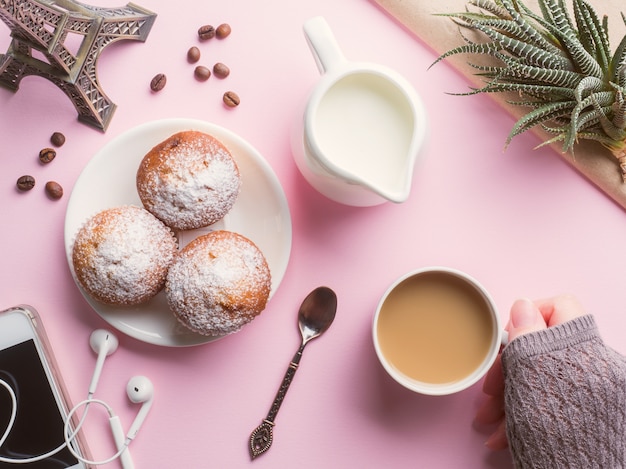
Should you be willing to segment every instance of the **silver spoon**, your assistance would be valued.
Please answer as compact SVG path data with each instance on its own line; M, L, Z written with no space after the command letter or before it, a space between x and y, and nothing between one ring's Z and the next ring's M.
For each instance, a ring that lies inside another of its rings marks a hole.
M266 452L270 447L273 441L273 431L274 421L297 369L305 346L311 340L319 336L328 329L335 317L337 305L337 297L333 290L327 287L317 287L303 300L298 313L298 323L302 339L302 343L293 358L289 366L269 412L267 416L259 426L251 433L249 441L251 458L253 459Z

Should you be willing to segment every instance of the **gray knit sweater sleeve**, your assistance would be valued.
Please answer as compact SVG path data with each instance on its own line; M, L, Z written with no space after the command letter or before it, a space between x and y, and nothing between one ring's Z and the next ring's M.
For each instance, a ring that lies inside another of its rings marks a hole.
M505 406L507 435L516 469L598 468L607 469L626 468L626 359L605 345L600 337L593 316L586 315L558 326L519 337L511 342L503 351L502 360L505 379Z

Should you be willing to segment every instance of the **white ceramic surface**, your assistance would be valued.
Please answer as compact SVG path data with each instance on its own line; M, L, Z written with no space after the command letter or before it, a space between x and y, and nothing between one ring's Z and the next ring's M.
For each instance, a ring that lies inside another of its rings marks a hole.
M279 286L286 270L290 256L292 237L291 217L283 190L273 170L259 152L246 141L229 130L204 121L189 119L167 119L147 123L127 131L106 144L88 163L76 182L68 203L65 222L65 243L66 255L72 275L76 281L71 259L73 239L84 222L96 213L110 207L132 204L142 206L137 192L135 179L138 166L143 157L150 149L176 132L184 130L198 130L211 134L223 142L230 150L238 165L242 180L241 192L234 206L224 219L207 228L179 233L179 242L183 246L200 234L217 229L224 229L237 232L251 239L264 253L272 274L272 287L270 298ZM217 339L196 334L178 323L168 308L164 293L160 293L149 302L135 307L121 308L105 305L94 300L76 282L84 297L97 313L114 328L141 341L164 346L188 346L206 343Z
M409 272L397 279L386 291L381 298L374 316L372 331L374 345L377 356L384 369L394 380L406 388L418 393L429 395L447 395L462 391L473 385L485 375L494 362L499 352L501 345L506 344L508 337L501 324L494 301L488 292L476 279L461 271L451 268L439 266L432 266L419 269ZM489 308L493 320L494 328L488 354L479 366L474 371L464 378L455 382L440 384L427 383L410 378L394 367L387 359L381 349L377 332L381 309L387 297L400 284L407 279L429 272L440 272L463 280L474 288L484 299Z
M326 21L321 17L314 17L304 24L305 35L322 76L310 94L292 132L292 150L296 164L307 181L322 194L335 201L351 206L373 206L389 201L400 203L406 201L410 194L415 163L426 136L427 124L425 109L413 86L397 72L379 64L347 61L343 56Z

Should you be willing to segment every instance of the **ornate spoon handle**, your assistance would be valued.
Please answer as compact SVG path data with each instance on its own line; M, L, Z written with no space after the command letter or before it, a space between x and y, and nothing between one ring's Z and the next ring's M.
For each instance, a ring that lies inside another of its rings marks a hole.
M274 421L299 365L305 345L304 342L297 351L288 367L280 387L276 395L268 414L261 424L253 430L250 436L249 445L250 454L252 459L264 453L270 448L273 441L273 431Z

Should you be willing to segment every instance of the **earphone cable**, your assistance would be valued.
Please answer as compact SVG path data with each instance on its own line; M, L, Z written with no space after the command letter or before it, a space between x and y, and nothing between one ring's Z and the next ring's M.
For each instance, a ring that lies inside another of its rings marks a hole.
M14 391L8 383L0 378L0 384L7 389L11 397L12 404L10 420L0 441L0 447L4 444L9 435L14 425L18 407L16 395ZM0 462L15 464L23 464L40 461L54 455L63 449L66 445L65 442L56 448L44 454L30 458L16 459L0 457Z
M128 447L131 441L128 438L115 454L107 459L98 461L86 459L75 450L70 443L73 438L75 438L78 429L71 434L68 435L69 427L72 417L80 407L85 406L85 412L80 420L82 422L87 412L88 406L93 403L101 405L107 410L110 419L115 416L111 408L104 400L89 398L80 402L73 407L68 414L65 424L64 429L65 444L70 452L80 461L86 464L97 465L95 466L107 464L119 458Z
M103 465L118 459L121 455L128 447L131 441L127 439L118 451L108 459L100 461L92 461L85 458L79 454L73 447L71 443L76 437L85 421L88 412L89 406L93 403L101 405L105 408L110 418L114 416L112 409L106 402L98 399L94 399L90 393L89 398L82 401L73 407L69 412L65 420L64 427L64 442L54 449L46 453L28 458L16 459L8 458L0 456L0 462L15 464L26 464L40 461L54 455L67 447L71 454L78 460L86 464L95 465ZM10 434L16 420L18 406L16 394L12 387L4 380L0 377L0 385L4 387L9 393L11 400L11 415L6 428L0 439L0 449ZM79 408L84 406L85 410L80 419L75 429L71 431L70 427L72 418Z
M0 446L1 448L8 437L11 431L15 421L17 413L17 399L14 391L10 385L4 380L0 377L0 384L6 389L10 396L11 400L11 413L9 421L5 430L0 439Z

